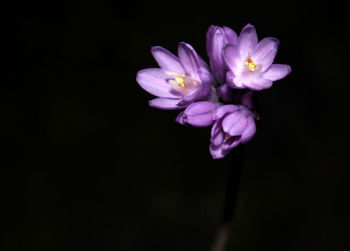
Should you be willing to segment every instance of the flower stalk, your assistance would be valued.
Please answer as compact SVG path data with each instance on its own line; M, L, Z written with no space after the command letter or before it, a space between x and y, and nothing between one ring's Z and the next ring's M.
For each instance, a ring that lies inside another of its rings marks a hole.
M245 155L245 147L246 146L242 145L236 149L236 151L231 154L229 162L233 164L229 166L229 172L227 184L226 193L223 210L222 221L220 226L217 232L214 242L210 251L223 251L226 245L229 234L230 228L234 221L233 217L235 212L235 208L237 208L238 195L241 175L243 168L244 161Z

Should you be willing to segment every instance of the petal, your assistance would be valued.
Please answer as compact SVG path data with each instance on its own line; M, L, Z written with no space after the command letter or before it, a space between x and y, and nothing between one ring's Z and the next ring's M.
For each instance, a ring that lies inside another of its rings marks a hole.
M231 130L232 132L236 132L238 130L234 128L236 127L237 125L239 130L242 124L242 120L246 120L244 119L244 115L239 111L236 111L224 117L224 118L222 122L222 127L224 132L229 134L232 136L239 135L237 134L231 134Z
M221 144L217 145L212 141L211 142L209 148L211 156L212 154L213 159L220 159L224 157L230 152L233 147L237 146L240 142L233 142L231 145L226 143L221 142Z
M147 68L149 69L145 69L141 70L137 73L136 80L141 87L148 92L156 96L167 98L178 98L182 96L183 95L177 92L168 84L166 80L169 76L164 73L162 69L156 68Z
M225 63L231 71L235 72L237 69L239 65L241 58L240 54L236 47L232 45L227 45L223 50L223 59Z
M228 133L232 136L239 136L243 133L246 128L247 124L247 119L243 117L244 118L239 119L234 125L234 127L233 125Z
M223 48L225 45L225 37L221 28L217 27L214 31L211 38L211 50L208 50L208 55L210 60L210 64L213 72L216 78L219 82L224 82L225 80L226 65L225 64L222 57L222 52Z
M272 64L274 60L277 53L277 51L272 50L268 52L265 57L260 60L261 61L258 63L262 65L261 72L265 72Z
M238 37L235 31L228 27L224 26L223 29L227 42L228 43L233 45L237 45L238 41Z
M220 104L206 101L203 101L201 102L194 103L187 107L185 111L178 116L176 120L178 122L181 124L188 124L197 127L205 127L209 126L214 123L213 122L212 117L213 110Z
M195 77L196 79L200 78L198 77L198 73L200 66L198 56L194 49L193 49L191 45L187 44L188 43L181 42L179 45L178 50L178 54L181 64L185 70L185 72L191 76L191 77Z
M179 74L183 74L184 70L178 58L173 54L164 48L159 46L156 46L152 47L151 52L153 56L157 62L160 67L165 71L175 72Z
M211 136L210 140L211 144L216 145L214 146L219 146L223 143L224 139L224 132L223 132L221 124L222 120L217 120L214 124L211 130Z
M272 64L268 70L264 73L263 77L272 81L280 80L281 79L285 77L291 72L291 68L289 65L283 64Z
M207 54L210 55L213 47L213 35L216 30L219 27L217 26L211 25L208 29L207 33L206 34L206 46Z
M213 114L213 119L216 120L217 120L221 118L228 113L232 113L238 110L239 110L239 106L233 105L222 105L218 107Z
M218 147L211 143L209 147L209 150L211 155L213 159L220 159L226 156L230 151L228 150L225 151L221 148L223 147Z
M273 82L271 80L260 78L262 79L258 79L253 82L252 82L248 84L246 84L247 87L253 90L261 90L266 89L271 87Z
M256 131L256 126L254 118L251 116L247 118L247 125L244 131L241 136L241 142L245 144L246 143L251 140L254 135Z
M166 110L172 110L181 109L185 107L177 105L179 101L178 99L159 98L156 98L149 101L149 104L151 107Z
M241 142L240 138L242 137L238 136L240 137L234 136L230 138L224 142L222 146L222 150L227 152L231 151L234 147L238 146Z
M212 113L205 113L207 114L202 114L195 116L187 116L185 120L186 123L195 127L207 127L213 124L212 115Z
M254 51L251 56L253 60L254 61L258 64L262 63L260 62L265 62L264 58L269 55L270 52L272 55L277 53L279 44L279 40L275 38L271 37L267 37L267 38L262 39L257 45Z
M247 24L242 30L239 36L239 42L238 47L239 45L239 50L240 54L243 59L247 58L253 51L258 42L258 39L256 31L254 26L250 24Z
M188 116L195 116L203 114L212 113L217 106L218 108L219 103L215 103L207 101L201 101L192 104L186 108L185 113Z

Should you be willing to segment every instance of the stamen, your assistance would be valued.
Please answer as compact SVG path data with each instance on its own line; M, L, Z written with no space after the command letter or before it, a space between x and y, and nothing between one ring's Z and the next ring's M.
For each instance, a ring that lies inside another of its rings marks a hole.
M188 89L188 87L185 82L184 79L185 75L183 74L175 78L176 83L177 81L178 86L182 87L183 88Z
M256 64L253 60L249 57L246 61L245 65L247 65L249 69L249 71L253 72L256 68L257 65Z

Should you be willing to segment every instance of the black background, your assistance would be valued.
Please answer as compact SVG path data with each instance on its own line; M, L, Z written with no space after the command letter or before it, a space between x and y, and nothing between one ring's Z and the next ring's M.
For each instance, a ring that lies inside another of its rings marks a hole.
M1 235L0 250L209 250L221 220L229 167L235 167L238 150L223 160L212 160L209 154L209 130L184 127L174 123L177 112L154 110L146 102L153 97L137 86L135 79L137 70L157 66L150 53L150 46L160 45L176 53L178 41L189 42L206 60L205 35L210 24L229 26L238 32L247 22L255 25L260 39L272 35L280 40L279 54L274 62L291 64L293 71L288 77L275 83L272 88L258 93L258 104L262 112L255 138L246 145L238 199L230 232L227 250L337 250L350 250L349 235L349 131L348 89L349 84L348 13L346 7L333 2L327 4L320 1L280 1L276 2L228 1L195 2L87 1L32 1L3 3L1 18L1 61L0 106L1 154L0 181Z

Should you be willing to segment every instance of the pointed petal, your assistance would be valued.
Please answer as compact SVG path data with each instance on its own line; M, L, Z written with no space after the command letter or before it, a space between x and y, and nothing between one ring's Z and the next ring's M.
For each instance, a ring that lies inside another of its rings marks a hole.
M252 52L253 54L254 49L258 42L258 39L256 31L254 26L250 24L247 24L242 30L239 36L239 43L238 45L240 54L243 59L247 58Z
M271 37L267 37L267 38L262 39L257 45L254 51L251 56L253 60L254 61L258 64L267 61L263 59L271 53L271 55L276 55L278 50L279 42L279 40L275 38Z
M272 50L271 50L264 56L265 57L261 59L259 63L262 65L261 72L265 72L272 64L276 56L277 52L278 51Z
M268 70L264 73L263 77L272 81L280 80L281 79L285 77L291 72L291 68L289 65L283 64L272 64Z
M184 70L178 58L173 54L164 48L159 46L156 46L152 47L151 52L153 56L157 62L160 67L165 71L175 72L179 74L183 74Z
M160 98L156 98L149 101L149 104L151 107L166 110L172 110L181 109L185 107L183 106L179 106L177 105L179 100L177 99Z
M238 41L238 37L235 31L228 27L224 26L223 29L227 42L228 43L233 45L237 45Z
M219 27L212 25L211 24L207 31L206 36L206 46L207 54L210 55L213 48L213 35L216 30Z
M194 49L193 49L191 45L187 44L188 43L181 42L179 45L178 50L178 54L181 64L185 70L185 72L189 74L190 76L196 78L194 79L198 80L198 74L200 66L198 56Z
M175 92L172 87L168 84L166 79L169 77L160 69L158 68L147 68L149 69L145 69L141 70L137 73L136 80L141 87L148 92L156 96L167 98L178 98L182 96L182 94Z
M222 52L223 48L225 45L225 36L222 29L218 27L212 32L211 40L210 43L211 45L208 51L208 56L210 60L210 64L214 75L219 82L224 82L225 80L226 65L225 64L222 57Z

